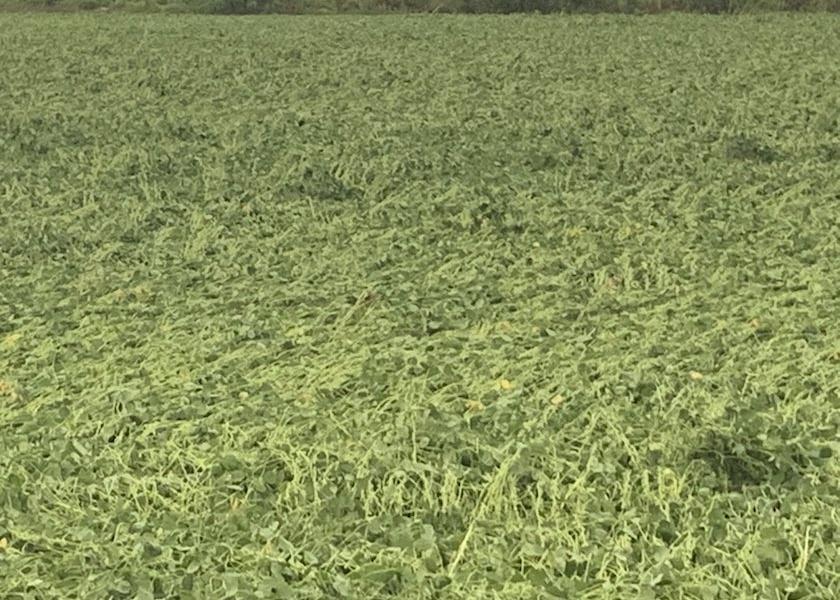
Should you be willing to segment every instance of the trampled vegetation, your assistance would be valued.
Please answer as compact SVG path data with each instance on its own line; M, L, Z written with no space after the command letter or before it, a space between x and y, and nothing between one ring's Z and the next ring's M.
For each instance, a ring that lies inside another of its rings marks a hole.
M840 368L840 19L831 16L483 17L350 17L250 18L3 15L0 26L0 598L497 598L830 599L840 597L838 438Z

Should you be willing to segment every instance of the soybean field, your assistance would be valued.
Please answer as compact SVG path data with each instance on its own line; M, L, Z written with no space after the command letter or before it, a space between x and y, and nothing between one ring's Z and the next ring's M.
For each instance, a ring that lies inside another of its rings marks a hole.
M7 599L527 599L832 600L840 593L840 15L474 16L433 15L238 17L94 14L0 14L0 597Z

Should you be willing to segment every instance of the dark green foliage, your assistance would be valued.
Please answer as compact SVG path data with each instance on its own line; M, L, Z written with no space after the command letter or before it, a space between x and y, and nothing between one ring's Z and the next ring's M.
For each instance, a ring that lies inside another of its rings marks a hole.
M260 13L265 12L270 9L273 10L279 7L279 5L275 6L273 0L220 0L217 4L217 11L222 13L237 14Z
M772 162L780 157L770 146L750 136L738 135L728 141L726 145L726 157L730 159L745 160L754 160L764 162Z

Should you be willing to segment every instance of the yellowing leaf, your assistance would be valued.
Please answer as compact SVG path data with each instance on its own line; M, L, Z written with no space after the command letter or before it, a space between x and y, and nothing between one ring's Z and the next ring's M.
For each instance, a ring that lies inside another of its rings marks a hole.
M4 349L10 349L14 347L22 337L22 333L14 333L8 335L4 337L2 343L0 343L0 347Z
M477 400L470 400L465 403L466 408L468 412L479 412L485 409L485 405L481 401Z
M563 404L564 400L564 399L561 394L557 394L550 399L550 403L555 407L558 407Z
M698 381L703 379L703 374L697 371L692 371L689 373L689 377L694 381Z
M8 540L4 537L0 539L0 552L7 550L9 546Z
M615 289L620 288L623 282L623 278L619 276L611 276L606 279L605 283L605 287L609 289Z
M506 391L513 389L514 385L512 382L507 379L502 378L498 381L498 385L501 390Z
M129 291L133 294L135 300L142 301L149 299L152 295L152 291L148 286L144 285L137 285Z
M17 396L17 395L13 384L5 380L0 379L0 397L10 397L14 400Z

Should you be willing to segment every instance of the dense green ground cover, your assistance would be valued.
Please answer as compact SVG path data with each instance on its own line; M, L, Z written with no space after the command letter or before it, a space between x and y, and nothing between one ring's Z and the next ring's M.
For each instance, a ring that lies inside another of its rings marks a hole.
M191 18L0 16L0 572L1 598L555 598L828 599L840 597L837 436L840 375L840 19L832 17L571 17Z

